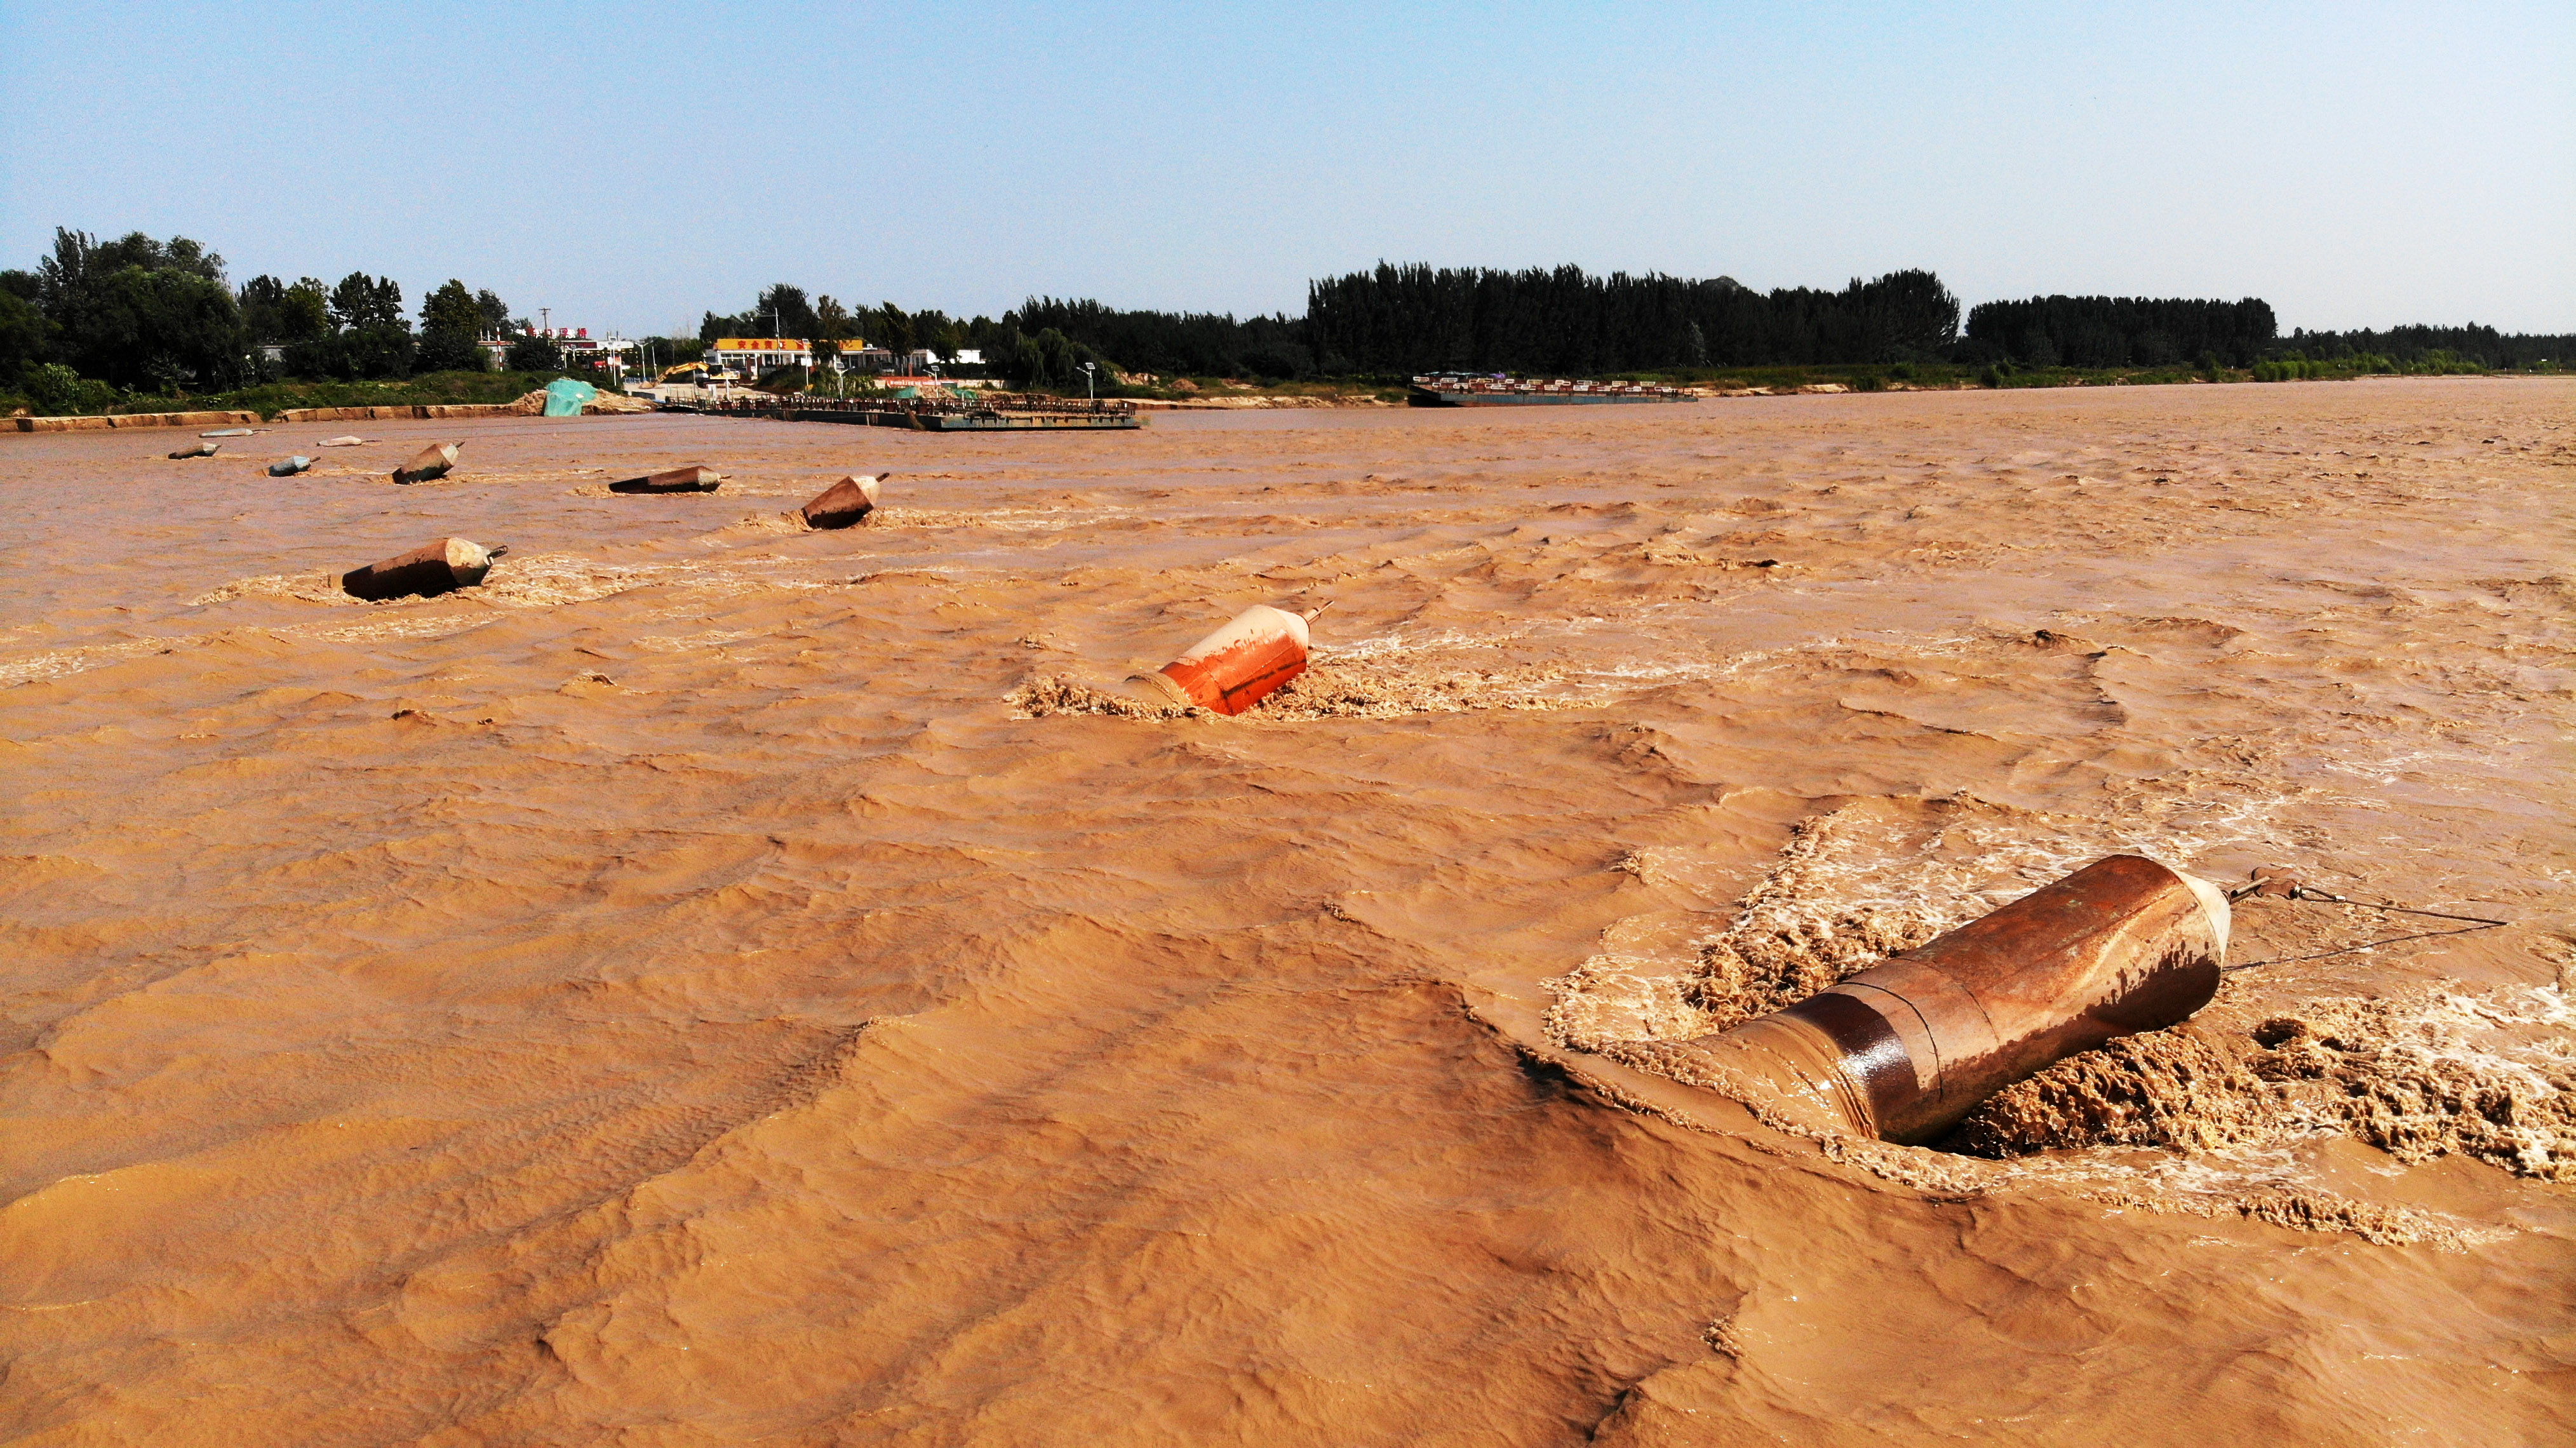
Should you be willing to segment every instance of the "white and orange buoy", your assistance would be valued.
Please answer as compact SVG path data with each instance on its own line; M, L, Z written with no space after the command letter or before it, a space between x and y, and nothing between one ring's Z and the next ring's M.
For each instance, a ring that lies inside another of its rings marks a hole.
M1227 715L1239 715L1306 670L1309 646L1308 623L1322 608L1301 615L1267 605L1257 605L1242 612L1157 671L1132 678L1129 683L1143 683L1172 702L1201 707Z
M810 528L827 530L848 527L860 522L878 505L883 475L849 475L842 478L800 508L797 514Z
M443 443L425 448L392 473L392 481L398 484L410 484L442 477L456 465L459 459L461 443Z
M507 545L484 546L452 536L342 575L342 589L352 596L373 601L413 595L432 596L481 583L495 560L507 552Z
M1826 1128L1901 1143L1929 1142L1962 1120L1997 1091L2109 1039L2177 1024L2210 1000L2218 987L2230 930L2229 900L2213 886L2141 856L2116 854L1788 1008L1682 1047L1728 1069L1770 1103Z

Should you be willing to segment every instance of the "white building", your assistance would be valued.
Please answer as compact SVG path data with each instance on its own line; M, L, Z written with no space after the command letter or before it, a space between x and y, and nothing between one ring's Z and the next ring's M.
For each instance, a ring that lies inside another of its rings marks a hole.
M621 372L629 365L625 356L638 345L632 340L613 337L592 338L586 328L531 329L521 333L504 333L481 339L479 344L489 353L495 370L505 369L508 350L523 337L542 336L552 339L566 362L581 361L609 367L612 371Z
M716 338L708 347L705 360L711 365L725 368L744 378L755 380L765 372L779 367L810 366L812 361L811 344L805 339L781 338Z

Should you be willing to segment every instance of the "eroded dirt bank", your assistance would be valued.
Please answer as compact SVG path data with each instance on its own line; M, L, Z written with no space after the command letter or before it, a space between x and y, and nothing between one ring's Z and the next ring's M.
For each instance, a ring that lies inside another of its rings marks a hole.
M0 751L13 803L0 817L0 1434L30 1443L2410 1443L2544 1442L2576 1432L2569 750L2576 383L2441 381L1769 399L1638 409L1164 415L1132 435L982 439L662 417L380 425L293 480L116 434L0 438ZM2201 1018L2019 1087L1944 1151L1803 1138L1661 1073L1664 1044L1791 998L2115 848L2222 877L2293 862L2331 889L2522 923L2329 955L2406 929L2346 908L2246 901L2227 987ZM1246 603L1330 600L1311 674L1243 720L1096 711L1104 693ZM436 600L357 605L324 578L449 532L512 548L485 588ZM807 534L776 517L851 468L894 473L869 526ZM728 475L716 495L615 497L607 480L702 461ZM465 438L455 477L398 490L381 473L430 439ZM255 450L306 453L334 424L277 428Z

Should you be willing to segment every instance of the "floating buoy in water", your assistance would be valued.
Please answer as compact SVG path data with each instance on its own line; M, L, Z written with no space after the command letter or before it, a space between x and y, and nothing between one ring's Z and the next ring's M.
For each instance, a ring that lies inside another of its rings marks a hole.
M172 460L180 460L216 456L220 445L212 442L201 442L192 447L170 452L167 456Z
M623 494L715 491L722 483L722 475L707 467L691 466L613 482L608 485L611 492Z
M413 595L432 596L481 583L495 560L507 552L507 545L487 547L453 536L344 574L340 582L345 592L362 599L381 600Z
M863 520L878 504L882 476L852 475L844 477L800 508L798 514L808 526L817 529L836 529L851 526Z
M442 477L457 464L461 443L446 443L426 447L390 475L396 484L409 484Z
M1310 618L1265 604L1248 608L1155 673L1136 676L1128 682L1145 684L1172 702L1202 707L1227 715L1239 715L1300 674L1307 666Z
M371 441L354 435L345 435L340 437L321 439L317 445L324 447L339 447L363 445Z
M2219 889L2143 857L2116 854L1800 1003L1686 1046L1748 1079L1778 1104L1816 1124L1899 1143L1928 1142L1970 1114L1992 1094L2066 1057L2117 1037L2180 1023L2216 992L2230 928L2230 906Z
M270 477L283 477L292 476L307 470L312 466L313 461L308 455L296 455L272 464L266 469Z
M198 435L202 438L223 438L247 436L254 435L255 430L250 428L232 428L205 432Z

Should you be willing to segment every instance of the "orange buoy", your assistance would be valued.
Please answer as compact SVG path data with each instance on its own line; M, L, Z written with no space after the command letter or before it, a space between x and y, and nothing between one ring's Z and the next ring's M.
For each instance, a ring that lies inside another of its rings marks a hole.
M689 466L609 483L610 491L623 494L715 491L723 481L722 474L703 466Z
M380 600L413 595L432 596L481 583L495 560L507 552L507 545L484 546L453 536L342 575L343 591L361 599Z
M1786 1009L1685 1046L1740 1075L1778 1104L1814 1123L1894 1142L1917 1143L1938 1137L1998 1091L2058 1061L2119 1036L2163 1028L2189 1017L2216 993L2231 924L2227 898L2213 886L2143 857L2116 854Z
M883 475L852 475L844 477L800 508L797 513L810 528L835 529L851 526L861 521L878 505Z
M1200 706L1225 715L1239 715L1306 670L1309 644L1308 616L1265 605L1255 605L1205 637L1160 670L1129 680L1144 683L1172 702Z
M396 484L409 484L442 477L457 464L461 443L446 443L426 447L390 475Z

